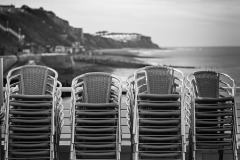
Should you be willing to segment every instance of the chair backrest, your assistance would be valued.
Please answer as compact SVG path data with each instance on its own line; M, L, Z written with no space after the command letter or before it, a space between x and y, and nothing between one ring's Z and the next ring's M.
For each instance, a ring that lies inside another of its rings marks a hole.
M30 95L41 95L45 94L46 85L48 72L47 67L41 66L25 66L20 69L21 78L20 93Z
M26 65L10 70L8 76L7 75L7 80L10 86L15 81L19 82L18 83L18 88L19 86L18 94L33 95L40 95L51 94L55 85L57 85L56 80L57 82L57 72L50 68L45 66L35 65Z
M83 95L85 104L86 103L108 103L110 99L110 96L112 79L111 75L107 73L97 72L93 73L89 73L85 74L83 78L84 88Z
M150 66L145 69L146 71L147 79L148 93L153 94L170 94L173 92L174 84L174 79L173 72L174 72L172 68L161 66Z
M196 88L198 98L199 97L217 98L219 98L219 74L213 71L198 71L193 74L195 78L195 83L194 81Z

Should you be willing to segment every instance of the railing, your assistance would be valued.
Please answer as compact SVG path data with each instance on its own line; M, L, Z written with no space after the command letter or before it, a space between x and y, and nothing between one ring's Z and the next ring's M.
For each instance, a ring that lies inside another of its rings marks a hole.
M18 38L19 41L23 41L24 37L25 36L17 33L17 32L10 28L9 27L7 28L0 24L0 29L4 30L3 31L11 33L11 34L17 38Z
M2 31L7 31L7 27L6 29L3 25L0 24L0 29L4 30Z

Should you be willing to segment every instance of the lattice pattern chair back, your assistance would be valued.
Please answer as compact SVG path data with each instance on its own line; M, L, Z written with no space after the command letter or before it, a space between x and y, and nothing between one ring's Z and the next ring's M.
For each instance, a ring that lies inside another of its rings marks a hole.
M195 72L194 75L196 82L197 96L201 97L218 98L219 96L219 74L213 71L198 71L200 72Z
M111 82L112 77L108 74L98 73L94 73L96 74L85 74L83 81L84 81L84 102L87 103L108 103L110 98Z
M151 66L146 68L147 79L148 93L155 94L168 94L172 93L173 83L173 71L171 68L159 66Z
M21 89L20 87L21 92L20 93L28 95L43 95L45 94L46 86L47 81L48 71L47 67L43 66L42 67L36 66L24 66L23 68L22 66L20 71L21 77L21 84L23 85L20 85Z

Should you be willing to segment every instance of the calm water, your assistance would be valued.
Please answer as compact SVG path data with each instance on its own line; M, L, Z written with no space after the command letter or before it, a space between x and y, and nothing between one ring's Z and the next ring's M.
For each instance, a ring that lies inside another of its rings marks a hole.
M143 61L147 62L151 64L169 65L181 67L179 69L186 74L199 70L214 70L218 72L222 72L228 74L235 79L237 86L240 86L240 47L209 47L207 48L180 48L169 50L139 50L140 54L137 59ZM124 81L131 74L136 70L134 69L115 69L113 74L119 75ZM190 69L184 66L195 67ZM140 57L144 55L144 58Z

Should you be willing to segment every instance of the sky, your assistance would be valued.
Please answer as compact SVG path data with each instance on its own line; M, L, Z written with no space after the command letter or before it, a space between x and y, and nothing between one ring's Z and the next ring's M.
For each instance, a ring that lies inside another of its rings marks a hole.
M52 11L59 17L68 21L71 26L78 28L82 28L85 33L93 34L98 31L103 31L127 33L137 33L152 37L153 42L162 47L180 47L203 46L240 46L240 0L1 0L0 5L7 5L12 4L19 8L24 4L30 7L35 8L43 7L45 10Z

